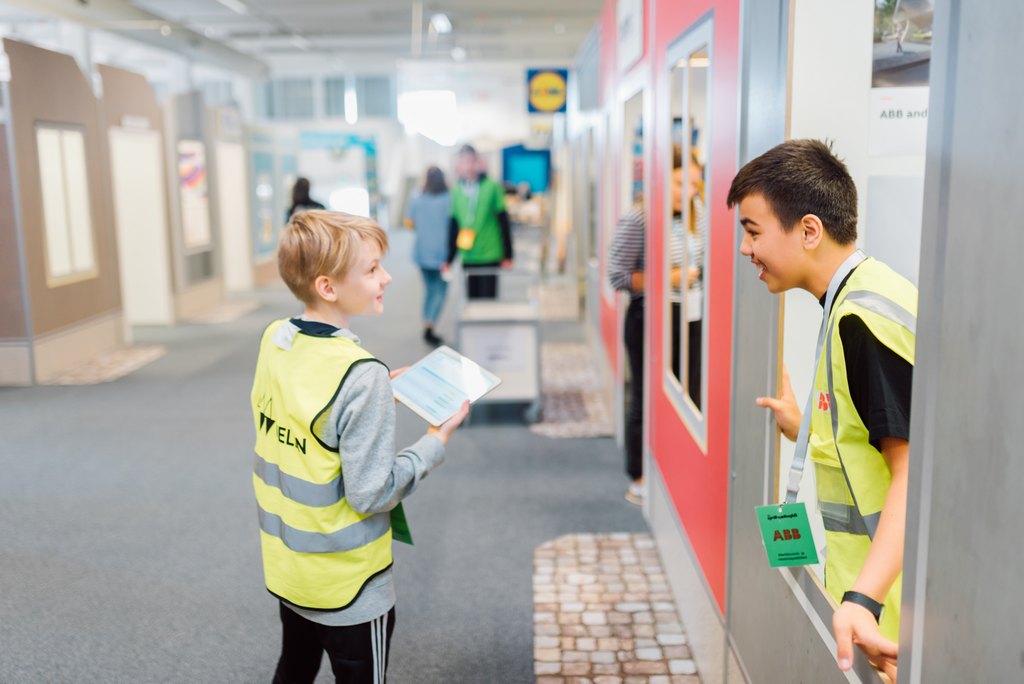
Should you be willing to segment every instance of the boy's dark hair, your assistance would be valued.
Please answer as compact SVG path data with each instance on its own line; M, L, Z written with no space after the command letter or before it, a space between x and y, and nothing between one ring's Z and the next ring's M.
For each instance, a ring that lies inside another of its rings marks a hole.
M478 156L476 149L472 145L468 144L463 144L459 149L456 156L469 155L474 157Z
M800 139L782 143L744 165L732 182L726 203L730 209L751 194L761 194L782 224L784 230L788 232L806 215L813 214L819 218L829 236L840 245L852 244L857 238L857 194L856 187L845 165L833 152L830 145L818 140Z

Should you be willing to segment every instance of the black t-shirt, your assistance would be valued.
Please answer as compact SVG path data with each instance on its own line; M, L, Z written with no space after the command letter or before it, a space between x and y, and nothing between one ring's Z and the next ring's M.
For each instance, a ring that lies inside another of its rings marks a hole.
M909 440L910 415L913 366L878 340L859 316L847 315L839 323L839 333L843 346L847 372L847 378L852 401L869 433L869 442L877 449L881 450L881 439L887 437ZM845 287L849 274L840 285L839 292ZM824 296L820 302L824 306Z

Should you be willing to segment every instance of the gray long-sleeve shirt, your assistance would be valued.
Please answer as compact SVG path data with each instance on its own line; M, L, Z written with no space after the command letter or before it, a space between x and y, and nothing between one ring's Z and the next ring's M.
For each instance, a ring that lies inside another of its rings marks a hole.
M323 423L323 433L316 436L330 447L338 447L341 458L346 500L358 513L367 514L389 511L415 490L421 480L444 460L444 445L435 437L426 435L396 455L394 442L395 424L394 396L387 367L378 363L362 363L353 367L346 378L332 407L329 420ZM305 618L320 624L335 626L362 624L387 613L396 602L392 570L389 568L369 581L354 602L344 609L336 611L318 611L302 609L285 602L288 607ZM292 320L278 329L272 342L283 349L290 349L301 324L305 334L342 336L360 342L350 331L315 322Z

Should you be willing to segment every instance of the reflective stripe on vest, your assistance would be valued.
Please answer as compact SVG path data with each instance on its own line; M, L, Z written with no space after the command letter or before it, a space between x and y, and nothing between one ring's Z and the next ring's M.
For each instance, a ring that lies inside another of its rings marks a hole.
M340 474L328 483L322 484L317 484L283 473L278 465L267 461L256 453L254 471L257 477L267 485L280 489L283 495L292 500L310 507L324 507L333 505L341 501L344 497L344 485Z
M380 538L390 530L390 513L378 513L330 534L306 531L289 526L278 516L258 508L261 529L268 534L281 539L285 546L298 553L339 553L358 549Z
M352 603L368 580L392 565L390 514L384 513L365 515L354 510L346 500L340 452L319 438L331 433L320 424L330 418L331 410L351 368L363 362L380 363L351 339L343 337L318 337L297 332L289 321L276 321L263 334L252 393L253 420L257 435L253 482L257 503L265 579L269 592L297 606L325 610L341 609Z

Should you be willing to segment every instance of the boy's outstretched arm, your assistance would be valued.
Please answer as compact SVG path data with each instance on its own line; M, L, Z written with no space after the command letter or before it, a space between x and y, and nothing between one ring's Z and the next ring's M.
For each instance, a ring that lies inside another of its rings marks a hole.
M796 441L802 418L802 414L795 398L788 373L784 365L778 397L759 397L755 400L757 405L770 409L774 412L777 424L785 436L792 441Z
M904 546L909 448L908 441L896 438L881 438L881 451L891 471L892 481L882 510L878 527L865 562L851 589L866 595L881 603L902 569ZM873 615L864 607L847 602L839 607L833 617L833 627L837 645L837 657L840 669L847 670L852 666L853 644L857 644L876 668L885 671L895 682L898 644L882 637Z

